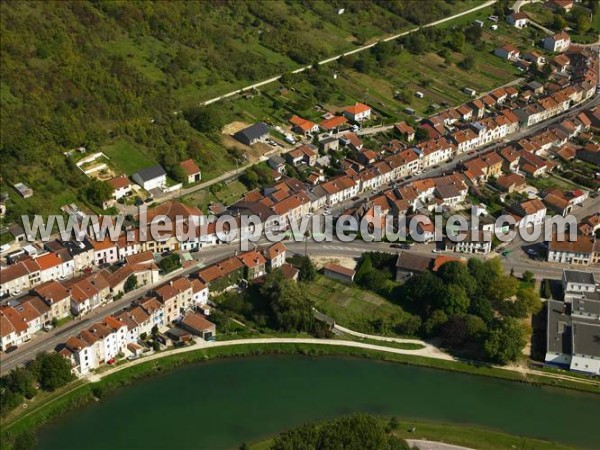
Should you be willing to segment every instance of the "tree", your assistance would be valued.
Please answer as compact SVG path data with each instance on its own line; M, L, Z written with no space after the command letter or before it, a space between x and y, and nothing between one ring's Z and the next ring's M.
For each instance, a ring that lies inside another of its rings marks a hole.
M458 52L462 52L465 42L465 34L460 30L456 30L450 34L450 38L448 44L454 51Z
M127 279L124 286L124 290L125 292L129 292L137 288L138 286L138 280L136 276L132 275L127 278Z
M475 68L475 63L476 63L475 59L473 55L467 55L459 65L460 65L460 67L466 70L471 70Z
M89 185L85 190L85 195L89 202L98 207L103 207L104 202L110 199L112 195L112 190L111 186L104 182L97 180L92 180Z
M275 327L286 332L295 331L312 331L314 323L314 318L312 302L308 298L305 291L303 291L299 285L289 280L284 279L276 273L272 273L268 277L261 291L269 300L273 315Z
M516 319L510 318L504 318L491 329L484 343L484 350L487 357L496 362L503 364L515 361L522 354L522 350L526 343L525 335L525 331L523 327Z
M579 14L577 18L576 24L576 28L577 30L580 34L584 34L588 32L591 27L591 22L587 14Z
M50 353L42 352L37 355L35 359L31 364L31 370L44 390L52 391L67 384L74 379L73 375L71 371L71 365L67 359L57 353Z
M554 30L560 31L564 29L568 26L568 24L566 20L562 15L558 14L554 14L553 18L553 22L552 26Z
M171 272L181 267L180 257L177 253L172 253L162 258L158 265L163 273L166 274Z
M542 303L540 297L533 288L522 288L517 291L516 297L517 297L516 301L524 305L524 308L527 312L536 315L542 308Z
M311 424L287 431L276 437L271 445L270 450L314 449L325 450L335 450L339 449L352 450L374 449L383 450L406 450L410 448L406 442L388 431L385 423L377 418L362 413L348 417L344 417L322 424ZM396 427L395 423L389 423L390 428Z
M185 119L189 122L192 127L201 132L212 132L220 130L226 124L226 118L223 111L224 111L222 107L209 105L210 106L196 107L189 108L183 111Z
M527 270L522 273L522 281L526 283L531 283L532 285L535 281L535 274L531 271Z
M461 286L454 284L450 284L445 287L445 291L441 299L442 309L449 315L463 314L466 313L470 304L470 300L465 291Z
M464 289L466 294L470 296L474 294L477 288L475 280L470 273L466 265L458 261L451 261L442 265L436 274L443 280L445 284L454 284Z
M422 317L426 317L433 311L441 308L441 303L446 291L445 287L441 279L434 275L430 271L426 271L411 278L400 288L400 297L406 299L413 306L415 310L419 311Z
M299 273L299 277L300 281L308 282L312 281L316 278L317 272L315 267L311 260L308 256L304 256L300 262Z
M444 324L448 321L448 316L443 310L439 309L433 312L423 325L423 330L426 335L430 336L435 335Z
M481 39L483 34L483 28L474 24L465 29L465 37L471 44L475 44L479 42L480 42Z
M30 369L19 367L9 372L5 377L4 383L9 390L20 394L29 399L33 398L36 393L34 386L34 376Z

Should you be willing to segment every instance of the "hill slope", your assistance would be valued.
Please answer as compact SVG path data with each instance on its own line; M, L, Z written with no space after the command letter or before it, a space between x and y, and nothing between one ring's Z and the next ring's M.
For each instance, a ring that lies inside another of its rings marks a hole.
M22 213L54 213L59 206L76 200L89 205L96 187L63 155L63 151L82 145L94 150L115 140L133 151L144 153L143 158L173 167L183 159L193 156L210 175L232 165L232 159L222 147L217 136L198 133L175 111L231 89L352 48L372 38L425 23L474 4L461 0L429 0L425 9L422 1L241 1L215 1L194 2L93 2L89 1L33 2L1 2L0 64L2 68L0 95L2 190L11 194L8 220ZM21 200L7 185L22 180L34 188L36 195L26 201Z

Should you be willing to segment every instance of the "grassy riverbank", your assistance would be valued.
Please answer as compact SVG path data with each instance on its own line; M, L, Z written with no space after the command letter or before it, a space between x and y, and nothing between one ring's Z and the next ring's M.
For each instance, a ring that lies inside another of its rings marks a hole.
M70 410L80 407L96 398L100 398L117 389L148 377L167 372L177 367L196 362L200 362L218 358L269 355L286 355L297 354L309 356L351 356L368 358L465 373L475 375L493 377L501 379L580 390L600 394L600 385L585 384L567 380L561 380L540 376L531 376L496 368L459 362L432 359L418 356L385 353L380 351L340 346L328 346L316 344L277 343L273 344L243 344L232 346L215 347L170 355L157 359L137 364L106 376L96 383L86 383L48 398L46 403L37 405L18 417L2 423L0 439L2 449L12 449L15 437L21 434L34 432L42 425Z
M557 443L503 433L483 428L463 426L398 418L398 426L392 433L404 439L426 440L451 444L472 448L491 450L502 450L510 448L545 450L564 450L572 448ZM267 439L250 445L250 450L268 450L274 439ZM380 418L387 425L390 419Z

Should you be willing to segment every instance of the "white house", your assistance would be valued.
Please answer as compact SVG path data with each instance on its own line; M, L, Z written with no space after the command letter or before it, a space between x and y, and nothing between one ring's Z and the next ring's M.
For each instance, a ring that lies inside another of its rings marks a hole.
M209 290L207 286L198 279L191 280L192 286L192 299L194 304L198 306L202 306L207 304L209 295Z
M519 13L514 13L508 16L507 17L506 19L509 24L515 27L520 29L526 27L528 22L528 18L525 13L517 12Z
M567 51L571 43L571 39L567 32L561 31L561 32L551 36L546 37L543 42L544 49L554 52L562 52Z
M131 183L128 177L124 175L119 176L108 180L107 183L113 188L112 197L113 199L118 200L126 196L130 195L132 191L131 187Z
M345 108L343 113L345 117L347 117L350 121L357 122L361 122L370 119L371 115L371 107L362 103L356 103L356 104Z
M513 61L518 59L520 55L519 49L514 46L510 44L506 44L501 47L495 49L494 54L504 59Z
M157 188L162 188L166 187L167 175L165 171L162 166L158 165L150 167L141 170L132 175L132 179L139 185L143 188L148 191Z

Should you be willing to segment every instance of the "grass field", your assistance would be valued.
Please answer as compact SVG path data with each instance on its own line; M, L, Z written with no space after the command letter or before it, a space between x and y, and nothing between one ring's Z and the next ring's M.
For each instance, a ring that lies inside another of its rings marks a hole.
M246 186L238 180L227 182L222 182L214 185L209 189L200 190L180 198L182 202L191 205L198 206L203 212L208 212L208 207L211 202L220 202L228 206L240 199L243 194L248 190Z
M157 164L149 155L147 149L143 149L138 146L131 143L123 138L119 138L113 143L100 148L109 158L111 164L122 171L129 176L138 171L144 168Z
M372 331L369 322L378 319L405 314L402 308L375 294L355 287L342 284L320 275L317 280L306 286L308 295L315 303L316 309L332 317L341 325L357 331L368 333Z

